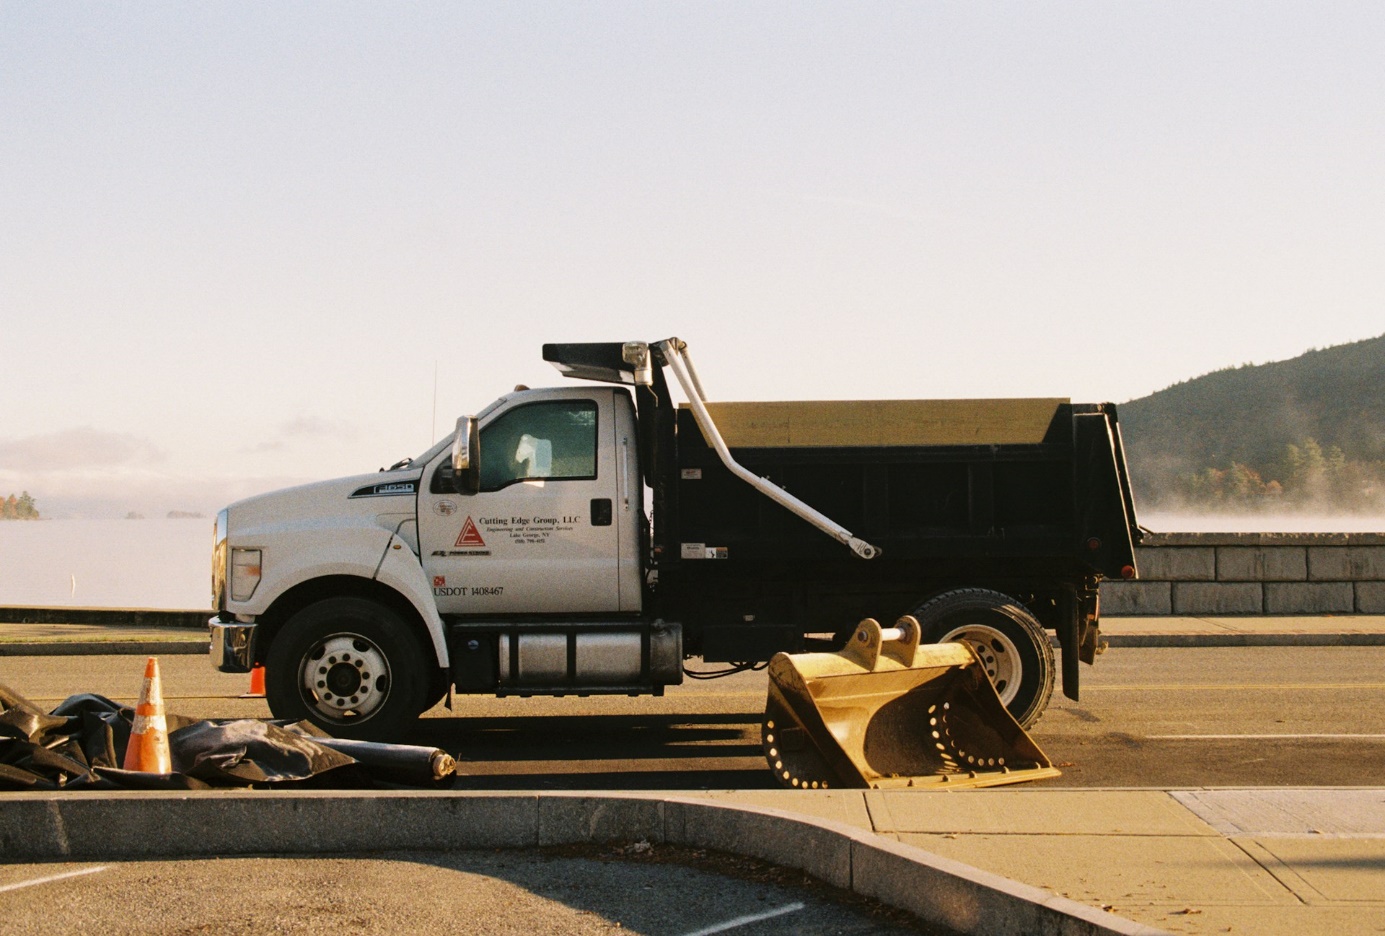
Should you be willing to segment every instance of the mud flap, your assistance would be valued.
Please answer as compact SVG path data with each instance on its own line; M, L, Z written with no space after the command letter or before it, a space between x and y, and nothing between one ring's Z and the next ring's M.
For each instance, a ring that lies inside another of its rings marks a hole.
M964 643L919 645L921 627L911 615L886 630L873 619L863 620L841 653L776 654L769 666L769 687L762 737L766 759L781 785L799 788L912 788L941 790L1000 785L1061 775L1004 707L974 652Z

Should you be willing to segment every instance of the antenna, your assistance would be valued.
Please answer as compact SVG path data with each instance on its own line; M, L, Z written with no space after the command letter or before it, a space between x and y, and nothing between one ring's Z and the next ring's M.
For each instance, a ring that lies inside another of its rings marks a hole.
M433 395L430 445L436 442L436 418L437 398L438 376L438 361L435 357L433 389Z

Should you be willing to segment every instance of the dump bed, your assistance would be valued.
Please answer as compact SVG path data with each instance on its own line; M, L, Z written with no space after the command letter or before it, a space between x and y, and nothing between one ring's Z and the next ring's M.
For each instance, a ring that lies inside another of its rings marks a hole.
M958 587L989 587L1030 597L1041 606L1063 584L1093 590L1099 578L1134 575L1133 540L1138 534L1114 405L1042 399L784 402L708 404L708 409L735 459L883 550L881 558L866 561L729 473L686 407L676 414L676 474L656 526L662 593L695 615L718 642L716 628L759 622L776 600L798 603L795 613L768 611L769 618L794 618L779 637L825 625L835 615L886 615L909 610L920 596Z
M741 403L712 404L707 408L739 462L781 486L894 557L979 556L1049 557L1077 563L1096 574L1118 577L1133 560L1128 485L1119 451L1114 407L1072 404L1062 399L1002 399L991 400ZM854 561L847 550L748 487L723 467L687 409L678 413L677 486L681 544L700 544L727 559L814 558Z

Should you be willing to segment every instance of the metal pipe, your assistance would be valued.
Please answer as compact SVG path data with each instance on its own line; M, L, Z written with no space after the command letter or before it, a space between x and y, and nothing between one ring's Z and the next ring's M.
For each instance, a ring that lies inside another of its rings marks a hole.
M687 397L697 423L709 440L721 461L730 472L748 483L769 498L853 550L859 556L868 560L881 554L880 549L854 535L844 527L766 479L756 475L735 461L705 406L705 398L686 351L686 343L674 338L660 343L660 349Z
M678 346L675 351L685 365L693 386L699 399L705 402L707 397L692 360L687 351L687 343L674 338Z

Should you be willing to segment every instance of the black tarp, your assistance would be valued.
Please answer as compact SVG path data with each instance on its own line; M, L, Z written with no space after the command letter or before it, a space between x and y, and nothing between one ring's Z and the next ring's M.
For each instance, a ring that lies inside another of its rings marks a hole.
M133 709L95 694L73 695L48 714L0 683L0 790L113 789L200 789L216 786L354 788L401 785L432 786L450 781L455 768L451 757L437 749L417 746L338 741L324 736L312 725L248 719L198 721L171 713L167 717L173 774L140 773L120 770L133 721Z

